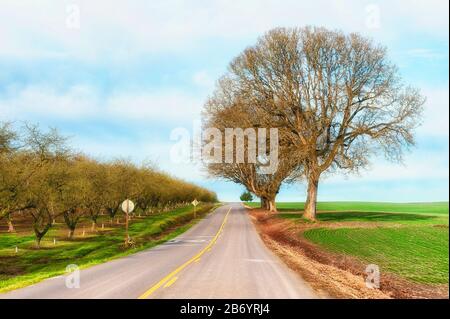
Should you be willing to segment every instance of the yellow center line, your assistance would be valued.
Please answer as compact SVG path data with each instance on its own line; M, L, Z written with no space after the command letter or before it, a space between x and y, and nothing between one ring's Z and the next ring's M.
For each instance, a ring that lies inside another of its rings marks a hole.
M164 288L168 288L169 287L178 279L178 277L174 277L168 281L165 285Z
M205 252L211 249L211 248L217 240L220 234L223 229L226 222L229 214L231 210L231 206L230 208L225 216L223 221L219 229L216 234L206 247L205 247L198 253L190 259L170 273L153 286L140 296L139 295L138 299L146 299L154 292L166 283L170 286L176 279L172 283L168 282L169 280L171 281L176 274L177 274L190 264L201 257Z

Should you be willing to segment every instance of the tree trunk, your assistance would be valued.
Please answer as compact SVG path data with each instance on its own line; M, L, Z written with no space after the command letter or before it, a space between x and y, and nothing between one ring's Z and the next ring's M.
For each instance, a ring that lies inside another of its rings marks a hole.
M261 204L261 208L264 209L266 209L267 205L266 203L266 199L263 197L261 197L260 200Z
M10 233L15 232L14 226L11 219L10 215L8 214L6 218L7 220L8 228L8 232Z
M37 221L34 222L33 227L34 232L36 237L36 242L37 248L40 248L41 239L43 238L52 226L52 220L50 217L47 219L47 223L43 225L39 225L39 222ZM42 230L40 228L41 226Z
M39 250L40 249L40 245L42 237L43 236L36 236L36 246Z
M268 209L270 212L277 213L277 211L275 199L271 199L267 201L268 205Z
M69 236L68 234L69 239L73 239L74 236L77 223L75 222L71 223L69 226L68 224L69 230Z
M95 231L96 227L96 220L92 222L91 231Z
M310 220L316 220L317 207L318 182L319 184L319 175L313 174L309 174L308 178L307 199L305 205L304 213L303 217Z
M75 211L67 211L63 213L64 220L69 230L68 237L70 239L72 239L75 233L75 231L79 218L74 216L73 214L75 214Z
M35 232L36 240L36 247L39 249L41 246L41 241L44 236L45 235L47 231L45 230L41 232L39 230L35 229L34 232Z
M111 218L112 219L116 216L117 210L118 209L109 208L108 211L109 215Z
M261 208L268 211L273 212L277 212L276 206L275 199L273 199L265 197L260 197L261 203Z

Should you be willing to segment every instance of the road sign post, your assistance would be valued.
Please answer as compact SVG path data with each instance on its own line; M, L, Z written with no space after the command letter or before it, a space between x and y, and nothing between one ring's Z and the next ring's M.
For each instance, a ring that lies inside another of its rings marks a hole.
M196 218L196 207L199 203L195 198L193 202L192 200L192 204L194 207L194 218Z
M126 247L129 245L130 241L129 232L128 234L129 215L134 209L134 204L131 200L127 199L122 203L121 207L123 211L125 214L125 245Z

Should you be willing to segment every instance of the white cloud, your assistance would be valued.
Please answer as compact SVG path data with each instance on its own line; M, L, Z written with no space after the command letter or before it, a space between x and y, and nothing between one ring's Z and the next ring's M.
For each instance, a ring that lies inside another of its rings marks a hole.
M448 169L448 158L443 158L441 154L433 153L424 154L423 152L420 154L406 154L406 159L403 164L384 162L386 161L380 160L374 161L373 165L368 170L364 171L363 170L359 176L350 176L347 178L340 176L335 176L328 179L336 182L346 180L351 181L355 181L359 180L368 182L373 181L392 181L430 179L443 179L448 178L449 174Z
M207 94L211 89L213 84L207 72L201 71L193 75L193 81L200 86L210 86L210 89L201 94L174 88L167 88L157 91L124 91L114 92L107 96L103 96L93 87L76 85L62 91L58 91L48 86L39 86L33 85L18 89L10 88L5 95L0 96L0 107L4 118L18 119L31 116L46 116L51 118L72 119L84 119L103 118L147 121L151 120L167 122L180 119L189 124L195 119L199 118ZM424 107L423 123L417 131L420 137L441 137L448 138L449 126L449 92L447 87L425 88L421 93L427 97L427 101Z
M7 94L0 99L0 108L5 117L15 119L19 119L23 116L44 115L65 119L68 118L74 119L83 117L84 118L95 115L98 111L96 105L98 105L97 98L91 88L80 86L74 86L62 93L56 93L51 87L43 87L29 86L18 90L14 89L8 90Z
M449 13L449 2L440 0L399 0L395 1L382 1L383 5L383 9L386 13L390 22L396 21L400 29L401 28L410 28L415 31L427 33L433 36L440 36L448 41Z
M193 95L178 89L165 89L157 92L137 91L121 91L104 97L92 87L82 86L73 86L66 90L59 92L49 87L35 86L30 86L19 89L10 89L6 95L0 97L0 107L3 117L14 120L18 120L37 116L72 120L93 119L131 120L146 121L154 121L168 123L172 121L182 121L188 123L199 117L204 102L203 96Z
M433 59L431 60L447 58L448 56L440 52L437 52L433 50L425 48L414 48L416 49L411 49L407 51L407 55L414 58Z
M448 38L448 2L440 0L407 0L387 1L333 0L309 1L287 0L282 1L262 0L233 1L229 0L203 1L185 1L179 0L157 1L129 1L125 2L80 0L64 1L3 0L0 9L0 55L6 56L39 57L68 57L98 61L113 60L124 61L146 53L183 52L196 47L202 42L213 38L217 40L232 40L252 38L274 27L281 26L321 25L333 28L361 32L380 38L389 38L393 35L404 35L416 31L444 39ZM80 29L67 28L66 22L68 15L66 9L68 4L78 4L80 9ZM374 30L367 27L367 5L376 4L380 9L380 29Z
M195 73L192 78L194 84L205 89L211 90L214 87L215 81L206 70L202 70Z
M449 133L449 95L448 82L445 87L427 88L423 89L421 93L427 98L427 100L424 106L424 112L423 125L418 129L418 133L420 136L443 137L448 139Z
M185 121L196 118L200 114L203 103L203 100L178 90L165 90L161 92L149 93L139 93L135 94L125 93L114 95L106 99L106 112L111 116L127 119L144 120L160 120L167 122L174 119L182 119Z

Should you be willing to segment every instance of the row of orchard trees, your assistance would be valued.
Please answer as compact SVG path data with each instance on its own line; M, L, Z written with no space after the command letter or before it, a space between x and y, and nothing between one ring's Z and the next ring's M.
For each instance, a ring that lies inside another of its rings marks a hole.
M117 160L109 162L101 162L71 151L67 146L67 141L54 130L44 131L37 126L26 124L18 130L8 123L0 124L0 219L5 219L9 226L9 231L14 231L12 220L13 215L19 213L26 214L31 220L38 247L41 240L52 226L56 217L63 217L69 231L69 237L73 236L78 223L83 218L90 218L94 229L100 214L108 214L112 219L119 211L119 206L124 199L132 199L140 212L147 213L169 209L186 204L195 198L204 202L216 202L216 195L208 190L172 177L157 170L150 165L137 166L126 160Z

